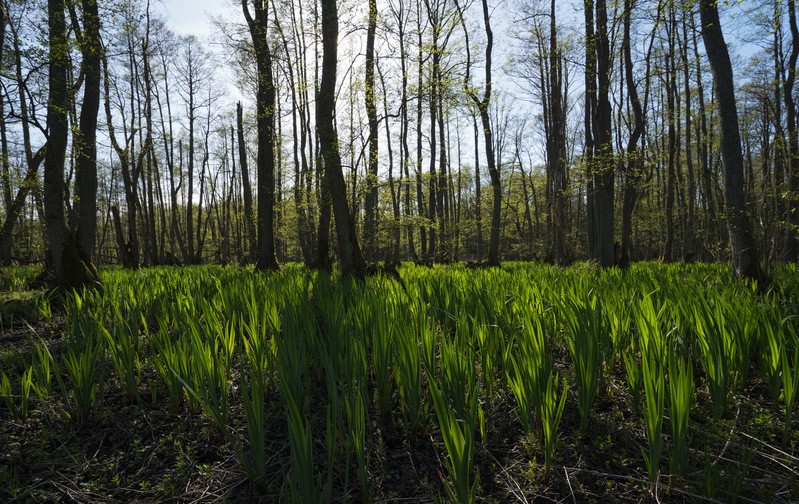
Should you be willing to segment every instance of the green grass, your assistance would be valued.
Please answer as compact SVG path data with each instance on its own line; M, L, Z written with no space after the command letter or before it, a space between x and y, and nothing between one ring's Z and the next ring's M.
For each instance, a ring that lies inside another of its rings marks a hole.
M229 501L255 499L301 502L405 500L409 501L502 502L545 495L561 500L624 499L637 502L651 490L676 500L703 494L719 500L797 499L799 442L795 427L798 349L799 270L792 266L774 271L775 286L767 295L733 280L727 266L636 264L627 271L600 271L585 263L566 268L513 262L501 269L465 270L460 266L400 267L403 285L378 275L360 284L290 264L274 274L221 266L102 271L104 289L51 299L29 290L34 270L13 270L0 297L0 445L9 447L0 457L0 498L36 499L38 495L155 501L181 494L193 501L205 492ZM669 488L664 488L663 456L669 461ZM143 453L125 455L133 442Z

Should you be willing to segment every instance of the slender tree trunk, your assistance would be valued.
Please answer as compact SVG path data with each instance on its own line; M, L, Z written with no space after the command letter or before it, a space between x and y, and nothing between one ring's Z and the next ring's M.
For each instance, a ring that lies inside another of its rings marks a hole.
M500 248L502 201L502 194L499 171L496 162L494 139L489 112L492 93L492 74L493 34L490 23L490 13L487 0L482 0L483 19L487 42L485 52L485 81L482 99L477 96L471 86L469 71L471 64L468 33L464 22L463 27L466 40L467 56L466 74L464 80L464 85L466 92L479 112L484 136L484 145L493 195L493 204L488 259L487 263L491 266L500 266Z
M592 258L597 258L597 223L595 201L595 184L594 180L595 164L595 144L593 118L596 107L597 77L596 70L597 66L596 37L594 30L594 0L584 0L585 34L585 99L584 126L585 142L586 198L586 223L588 255Z
M717 214L716 210L714 184L710 167L709 142L710 138L707 125L707 117L700 55L698 49L697 34L693 11L690 16L691 28L693 39L694 59L696 63L697 83L697 93L699 109L700 126L699 131L699 145L702 187L702 195L706 206L707 212L705 227L707 239L706 248L714 249L718 241L717 222Z
M482 208L481 179L480 167L479 144L479 128L477 120L477 114L472 114L474 133L475 169L475 221L477 237L476 252L476 257L478 261L482 260L483 254Z
M378 146L379 132L377 115L375 73L375 42L377 19L377 7L376 0L368 0L368 15L365 62L365 105L369 130L367 142L368 152L368 163L366 177L365 214L364 226L365 250L365 257L368 261L377 262L377 232L378 180Z
M676 87L672 84L676 76L676 71L674 63L674 54L675 50L674 39L676 35L673 28L674 8L673 3L670 7L668 38L669 47L665 58L665 89L667 104L666 116L668 123L668 155L666 179L665 228L666 233L663 248L663 262L673 262L674 224L675 182L675 167L677 160L677 149L676 126L678 118L675 112Z
M418 43L417 68L418 72L417 81L416 138L416 174L417 210L419 217L424 217L427 213L424 202L422 166L423 161L422 140L423 94L423 67L424 63L422 24L421 2L417 2L417 23ZM420 223L421 260L427 262L428 260L428 254L427 227L424 223Z
M791 50L787 66L787 74L783 86L788 139L788 154L789 158L788 167L789 174L788 183L790 198L788 205L787 221L791 230L788 234L786 255L788 260L799 260L799 126L797 122L796 106L794 96L794 86L796 78L796 69L799 56L799 30L797 26L796 9L796 0L788 0L788 9L789 23L792 37Z
M632 215L636 205L638 188L640 182L642 169L642 158L638 148L638 143L645 129L644 111L640 101L634 79L630 35L632 12L636 0L625 0L624 4L623 47L625 74L629 101L634 115L634 125L627 144L627 156L624 186L622 217L621 254L619 262L621 266L628 266L632 259ZM649 85L649 72L652 43L658 22L653 28L652 37L646 63L647 68L646 77L647 81L645 95L648 95Z
M248 261L255 262L257 258L257 248L256 233L254 221L252 194L248 165L249 166L245 139L244 135L243 116L243 111L241 102L237 102L237 130L238 140L239 162L243 194L244 210L244 223L246 238L248 245Z
M554 261L559 264L567 264L570 260L569 254L566 244L566 229L568 206L568 190L565 164L566 160L566 120L563 108L563 79L562 62L557 40L556 17L556 1L552 0L550 13L549 72L550 101L549 106L550 123L549 134L551 136L547 161L552 175L552 208L553 238L551 254Z
M698 255L695 231L695 212L696 190L693 150L693 132L692 99L690 81L690 69L688 57L688 36L687 17L691 14L683 10L682 27L683 34L681 51L684 74L685 120L685 142L687 178L686 217L686 223L683 230L684 236L684 251L683 258L685 262L693 262Z

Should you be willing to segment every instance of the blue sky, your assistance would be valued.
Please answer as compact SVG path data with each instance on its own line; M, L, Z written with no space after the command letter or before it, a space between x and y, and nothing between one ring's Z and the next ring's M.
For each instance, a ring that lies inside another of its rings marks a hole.
M237 13L236 6L232 0L163 0L154 6L159 11L165 14L173 30L182 34L195 34L199 36L209 35L212 31L209 15L216 15L224 13L233 14Z

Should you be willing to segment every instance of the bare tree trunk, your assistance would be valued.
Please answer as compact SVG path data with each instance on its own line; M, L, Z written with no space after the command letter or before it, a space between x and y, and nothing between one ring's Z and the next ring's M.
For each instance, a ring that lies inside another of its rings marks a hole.
M638 198L638 189L642 178L643 160L638 144L644 132L645 124L645 107L649 97L651 55L660 15L662 3L659 5L656 22L653 28L646 59L644 105L642 106L634 79L630 35L632 12L636 0L625 0L624 5L623 47L625 75L629 101L634 115L634 124L628 140L626 167L624 182L622 217L621 252L619 262L620 266L628 266L632 259L632 217Z
M424 201L422 166L423 161L422 140L423 95L423 68L424 62L421 2L417 2L417 24L418 46L417 62L418 70L417 88L416 131L416 174L417 212L420 217L425 216L427 212ZM427 235L427 226L420 222L421 261L427 262L429 258Z
M466 92L479 112L483 130L486 155L493 195L492 222L491 226L488 259L487 263L491 266L500 266L500 250L502 195L499 170L496 165L493 134L489 111L492 92L492 72L493 34L490 23L490 14L487 0L482 0L483 18L487 41L485 52L485 84L482 98L478 97L472 87L469 74L471 62L468 35L465 23L463 25L467 51L467 61L464 85Z
M597 31L596 35L597 63L597 101L593 126L596 143L595 163L594 168L595 192L594 201L596 220L597 258L602 268L615 265L614 228L614 160L611 131L612 113L609 98L610 47L607 29L607 11L606 0L596 0L596 17Z
M375 42L377 19L377 9L376 0L368 0L368 16L365 61L365 105L369 130L367 142L368 152L368 163L366 177L366 183L364 232L365 244L364 250L366 260L376 262L377 258L377 226L378 186L378 146L379 132L377 115L375 73Z
M483 254L482 208L482 196L479 148L479 128L477 120L477 113L472 114L474 133L475 169L475 221L477 237L476 252L476 258L478 261L482 260Z
M713 73L719 111L721 147L725 178L724 187L725 202L732 255L732 265L735 276L758 280L765 280L761 268L749 218L746 212L746 204L743 183L743 159L734 89L732 68L719 19L717 4L712 0L700 0L700 12L702 24L702 36Z
M788 134L788 149L789 193L791 197L788 204L789 212L787 218L790 230L788 235L786 255L788 260L799 260L799 218L799 210L797 210L799 194L799 128L797 124L796 107L793 90L796 78L797 59L799 58L799 29L797 25L795 0L788 0L788 9L789 23L792 37L791 52L787 66L787 74L783 86Z
M316 100L316 115L320 146L325 165L325 177L331 198L335 221L340 261L343 274L361 279L365 276L366 266L356 237L354 221L350 213L347 201L346 184L342 171L337 134L334 123L338 38L338 16L336 0L321 0L322 42L323 47L322 76Z
M239 159L243 194L244 208L244 224L249 253L247 258L251 262L255 262L257 257L257 248L256 233L254 221L252 194L248 165L246 142L244 137L243 116L243 111L241 102L237 102L237 127Z
M596 38L594 30L594 5L593 0L584 0L585 34L585 109L584 116L585 150L584 154L586 171L586 223L588 255L592 258L597 258L597 227L595 201L594 164L595 144L594 136L593 117L596 106L596 88L597 84L596 73L597 56L596 49Z
M678 118L675 112L676 87L673 82L676 77L676 69L674 63L675 42L674 23L674 7L673 2L670 6L668 37L668 48L665 58L665 81L667 105L668 155L666 179L665 228L665 240L663 246L663 262L673 262L674 224L675 182L675 167L678 155L677 148L676 125Z
M683 258L685 262L691 262L695 260L698 254L695 230L695 212L696 188L692 140L693 131L692 100L690 81L690 69L688 55L688 36L687 17L691 14L686 11L684 6L682 21L682 28L683 34L681 51L684 74L685 120L685 142L687 178L687 195L685 199L686 211L686 222L683 230L684 236Z
M32 160L30 160L26 174L16 194L6 209L5 219L0 230L0 266L10 266L12 259L12 247L13 231L16 223L19 218L24 206L25 201L31 189L36 187L37 181L38 170L45 156L45 147L42 147L34 156Z
M294 178L293 194L296 214L299 246L306 265L311 266L314 262L312 247L314 242L311 228L308 218L309 209L306 208L303 192L303 178L305 169L300 161L300 149L302 149L302 158L305 159L305 133L304 124L298 125L298 115L300 115L300 122L304 122L301 107L301 92L299 98L297 88L300 71L297 71L297 77L295 77L294 65L288 63L287 67L289 87L291 92L293 148ZM287 39L280 23L276 18L276 27L280 35L283 48L286 58L291 57Z
M709 148L708 144L710 138L707 125L707 114L705 104L705 97L702 76L701 60L698 49L697 35L693 11L689 18L692 34L692 42L697 79L697 94L699 109L698 151L700 159L701 180L700 190L707 212L705 220L706 248L714 249L718 239L717 224L717 216L714 189L715 185L711 175Z
M275 246L274 223L275 175L274 134L275 126L275 89L272 68L272 57L267 38L268 20L268 10L263 0L253 0L254 16L250 12L246 0L242 0L242 9L246 18L252 40L256 61L257 83L257 106L258 144L257 168L258 176L258 205L257 228L258 254L257 267L262 270L272 270L278 268Z
M69 67L69 46L66 35L65 5L63 0L48 0L49 57L47 122L48 136L48 147L45 154L44 165L44 206L48 251L53 274L53 285L58 287L75 288L88 283L91 279L90 264L81 260L73 233L67 228L65 210L65 192L64 171L69 131L68 117L69 103L68 77Z
M552 177L552 211L553 237L551 253L553 260L559 264L567 264L571 259L566 244L566 227L568 216L568 180L566 176L566 119L563 107L563 75L561 55L557 40L556 17L556 1L552 0L550 13L549 82L549 112L550 120L547 164Z

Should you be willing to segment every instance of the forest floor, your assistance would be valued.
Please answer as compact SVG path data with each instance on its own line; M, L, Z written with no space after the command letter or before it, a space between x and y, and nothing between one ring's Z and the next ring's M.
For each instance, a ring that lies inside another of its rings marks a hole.
M265 475L254 484L242 468L239 449L247 446L247 419L242 401L229 402L228 431L222 432L203 407L186 399L176 405L170 402L154 368L142 360L135 401L119 379L108 355L98 361L91 414L78 423L69 403L75 398L64 378L53 379L52 393L39 397L31 391L22 411L24 375L46 343L56 366L67 361L71 320L54 302L51 313L42 310L42 292L25 289L29 271L12 272L17 282L0 289L0 370L9 380L0 404L0 502L281 502L297 500L289 427L280 387L268 387L264 397ZM600 383L587 427L580 429L577 387L571 385L560 426L554 463L550 471L545 471L540 436L526 434L518 421L514 396L505 390L481 399L484 427L476 436L473 471L478 480L476 502L631 502L799 502L799 435L796 429L785 429L784 403L775 399L770 385L760 374L753 356L751 375L727 396L727 406L718 420L712 418L706 380L700 368L696 370L696 394L690 414L688 467L679 475L669 474L669 421L666 407L663 435L665 446L657 485L649 480L646 457L648 443L640 404L631 396L623 363L619 358ZM377 413L374 382L369 384L365 442L368 496L358 482L357 457L342 439L332 456L328 451L329 391L322 371L309 367L306 377L305 411L318 494L335 502L446 502L451 481L446 448L432 403L423 404L419 428L409 431L399 409L396 389L390 415ZM552 349L554 368L573 384L572 359L565 345ZM229 371L233 378L246 371L236 366ZM232 378L229 386L235 393L240 385ZM799 277L795 270L789 275L794 283Z

